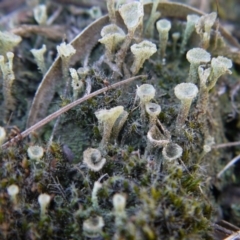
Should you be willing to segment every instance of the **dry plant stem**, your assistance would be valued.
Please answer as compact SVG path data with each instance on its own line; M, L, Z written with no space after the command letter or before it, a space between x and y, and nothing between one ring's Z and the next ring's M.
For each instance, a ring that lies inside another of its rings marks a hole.
M0 4L0 9L4 12L2 13L6 12L11 13L14 11L19 11L19 8L20 10L23 5L24 7L25 0L15 0L14 3L10 1L8 1L4 0L6 1L1 1Z
M54 135L56 131L60 121L60 117L62 116L59 116L54 124L52 132L48 142L48 151L49 149L49 148L52 144L52 140L53 142Z
M215 223L213 223L212 222L211 227L213 227L213 229L218 230L226 234L230 234L229 235L234 233L234 232L227 229Z
M116 83L109 86L96 91L67 105L55 112L51 114L42 120L24 131L20 134L21 137L19 139L19 135L11 139L11 140L2 145L2 148L6 148L10 143L18 141L28 136L31 132L35 131L51 121L59 116L64 113L81 103L104 92L108 91L108 90L116 88L122 85L133 81L140 78L145 78L148 76L146 75L138 75L140 76L133 77Z
M240 145L240 141L236 142L232 142L228 143L218 144L214 146L211 147L215 149L227 147L231 147Z
M63 9L63 7L62 6L58 6L57 10L53 13L53 15L48 18L47 23L48 26L52 25L54 21L58 18L61 13Z
M220 178L222 174L232 166L238 161L240 160L240 155L237 156L230 161L217 175L217 178Z
M106 9L106 6L105 1L93 0L81 0L83 1L75 0L53 0L53 2L69 5L70 4L72 4L76 6L83 7L87 7L98 6L102 8L100 9Z

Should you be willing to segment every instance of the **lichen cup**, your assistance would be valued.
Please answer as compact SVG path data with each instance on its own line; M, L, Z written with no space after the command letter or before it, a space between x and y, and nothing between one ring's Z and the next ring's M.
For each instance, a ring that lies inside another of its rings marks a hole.
M30 109L27 124L28 128L33 125L42 119L46 116L51 102L53 98L54 94L57 90L57 86L62 85L62 79L61 62L60 57L57 57L45 75L42 81L37 90L33 101ZM108 16L104 16L91 24L78 35L70 42L72 46L76 49L76 53L71 59L71 65L73 65L78 61L83 63L86 58L91 52L94 47L98 42L101 37L101 31L103 27L110 24ZM160 2L157 7L156 11L161 12L163 18L164 17L179 19L186 19L188 14L195 14L202 16L204 13L198 10L189 6L180 3L166 2ZM225 47L217 48L213 50L214 53L218 53L224 56L228 54L233 61L240 64L240 52L235 51L233 47L237 47L237 44L234 38L221 26L219 26L219 30L225 41L227 43ZM126 27L118 11L116 11L116 24L120 27L126 32ZM148 3L144 5L144 14L146 17L150 16L152 8L152 3ZM217 24L214 24L213 28L216 32ZM195 36L196 39L196 33Z

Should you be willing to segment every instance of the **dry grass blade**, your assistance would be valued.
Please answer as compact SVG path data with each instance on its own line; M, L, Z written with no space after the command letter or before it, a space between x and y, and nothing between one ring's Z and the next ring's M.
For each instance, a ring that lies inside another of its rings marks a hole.
M4 148L8 146L11 142L15 142L28 136L30 133L35 131L51 121L72 108L85 101L91 98L109 90L112 89L116 88L122 85L130 82L140 78L145 78L148 76L146 75L138 75L140 76L133 77L116 83L109 86L96 91L73 102L67 105L55 112L51 114L45 118L29 128L24 131L20 134L21 138L19 138L19 135L13 138L9 141L2 145L2 148Z
M231 147L240 145L240 141L236 141L238 142L231 142L227 143L219 144L212 146L212 148L217 149L227 147Z
M217 175L217 178L220 178L222 174L232 166L239 160L240 160L240 155L237 156L230 161Z

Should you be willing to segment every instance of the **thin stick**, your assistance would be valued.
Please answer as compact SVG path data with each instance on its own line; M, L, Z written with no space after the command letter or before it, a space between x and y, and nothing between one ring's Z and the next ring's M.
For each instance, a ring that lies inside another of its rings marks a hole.
M237 156L230 161L217 175L217 178L220 178L222 174L232 166L239 160L240 160L240 155Z
M223 227L218 224L214 223L210 223L210 225L215 229L213 230L217 230L228 235L229 234L233 234L234 232Z
M109 86L96 91L73 102L63 107L57 111L49 115L45 118L29 128L24 131L20 134L21 137L19 139L19 135L15 137L10 140L2 145L2 148L4 148L8 146L11 142L15 142L28 136L31 132L35 131L51 121L72 108L85 101L100 94L109 90L112 89L116 88L124 84L128 83L137 79L147 77L147 75L138 75L140 76L133 77L116 83Z
M240 141L236 141L238 142L232 142L220 144L212 146L212 148L216 149L220 148L229 147L236 146L240 145Z

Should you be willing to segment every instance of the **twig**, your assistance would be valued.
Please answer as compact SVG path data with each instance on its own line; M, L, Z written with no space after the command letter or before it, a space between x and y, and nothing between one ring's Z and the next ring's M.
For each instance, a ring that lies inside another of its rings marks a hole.
M72 108L85 101L102 93L114 88L116 88L124 84L128 83L137 79L147 77L147 75L141 75L134 77L118 82L107 87L105 87L92 93L77 100L63 107L57 111L51 114L45 118L29 128L24 131L20 134L21 138L22 139L28 136L31 132L35 131L51 121ZM11 142L16 142L20 140L21 139L17 136L16 136L9 141L3 144L2 147L3 148L7 147Z
M234 232L223 227L215 223L211 223L211 227L215 228L214 229L219 231L227 235L229 234L233 234Z
M212 148L216 149L221 148L227 147L231 147L240 145L240 141L236 142L232 142L220 144L212 146Z
M240 159L240 155L237 156L230 161L217 175L217 178L220 178L223 173L227 170L233 165Z
M49 39L56 40L62 40L63 36L64 31L65 33L65 29L63 26L55 25L47 26L29 25L24 24L20 26L11 30L11 32L22 37L28 37L32 35L40 35L45 37Z
M62 11L63 7L61 6L59 6L56 11L52 14L53 15L49 17L47 21L47 25L49 26L52 25L54 21L58 18Z

